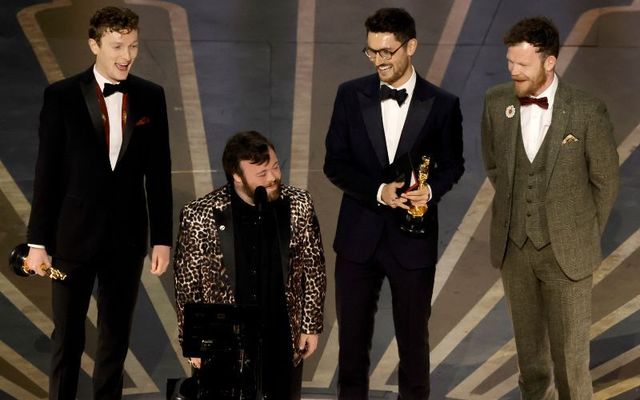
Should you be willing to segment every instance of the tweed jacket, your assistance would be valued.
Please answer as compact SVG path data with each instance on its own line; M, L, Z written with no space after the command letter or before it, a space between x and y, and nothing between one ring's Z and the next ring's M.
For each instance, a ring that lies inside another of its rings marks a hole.
M555 256L561 268L570 279L579 280L591 274L601 261L601 236L617 195L619 185L618 156L611 123L604 103L592 96L560 81L556 93L553 108L552 121L545 139L549 141L546 154L536 155L545 157L546 189L544 200L551 244ZM488 177L496 191L492 206L492 217L490 239L491 259L494 266L500 268L503 262L508 238L512 203L517 135L521 135L520 107L511 82L491 88L486 92L482 125L482 149L484 162Z
M179 336L182 343L184 306L188 303L234 303L235 273L233 250L233 242L231 210L231 185L226 185L190 203L182 208L178 236L174 259L175 283ZM281 246L285 284L285 294L292 337L292 349L296 349L301 334L320 334L323 327L323 311L326 288L325 262L319 226L310 195L307 191L286 185L281 185L281 196L289 206L290 215L288 248Z

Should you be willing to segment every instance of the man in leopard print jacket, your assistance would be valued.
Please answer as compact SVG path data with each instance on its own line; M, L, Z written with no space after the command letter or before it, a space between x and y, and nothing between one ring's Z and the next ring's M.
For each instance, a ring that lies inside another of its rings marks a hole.
M263 265L256 258L256 242L264 241L269 247L276 249L270 265L283 266L271 269L271 280L269 292L282 311L274 311L268 316L272 321L282 315L283 325L270 327L281 337L271 340L290 348L279 350L289 358L283 367L272 361L265 369L282 376L282 368L291 369L290 380L273 389L271 398L298 398L301 384L301 365L297 365L297 357L306 358L314 352L323 326L323 310L326 287L325 263L319 226L310 195L307 191L280 183L281 173L273 145L263 136L256 132L243 132L235 135L228 141L223 154L223 165L229 183L200 198L189 203L182 209L174 262L179 338L182 343L185 303L257 303L265 299L258 294L266 286L256 281L255 276L265 276L265 272L255 271L256 265ZM255 230L254 192L259 185L266 189L269 207L273 208L275 234L261 234ZM200 359L189 359L194 366L200 367ZM291 392L281 391L290 384L294 387ZM283 359L277 354L271 358ZM268 382L267 377L263 377L263 382ZM288 333L289 337L281 340Z

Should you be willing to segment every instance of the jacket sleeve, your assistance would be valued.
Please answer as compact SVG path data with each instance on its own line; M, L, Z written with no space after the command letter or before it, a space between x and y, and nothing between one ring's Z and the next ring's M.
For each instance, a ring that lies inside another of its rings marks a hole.
M432 191L432 201L437 203L447 192L451 190L454 184L458 182L464 172L463 143L462 115L459 100L456 96L455 100L446 102L447 108L443 111L444 119L442 128L439 132L438 154L435 154L437 163L436 167L427 182L430 186Z
M496 161L494 152L492 124L491 123L491 119L489 111L489 102L488 95L485 95L484 104L481 127L481 140L483 161L486 173L489 180L494 187L496 183L497 169Z
M169 143L169 132L164 91L158 86L158 95L153 97L158 100L155 106L155 118L151 121L154 125L154 134L150 143L145 182L149 212L150 240L151 245L166 245L171 246L172 242L173 216L171 170L171 161Z
M325 142L326 152L323 170L328 179L346 194L374 208L377 206L377 193L379 186L383 183L362 168L358 168L355 157L355 146L364 146L364 143L352 143L353 138L349 118L357 118L353 115L349 115L355 111L348 108L347 97L352 94L342 84L338 90L334 104L334 108Z
M174 256L174 269L175 291L176 307L178 326L178 336L180 343L182 343L184 322L184 306L188 303L198 303L203 302L202 273L208 262L207 255L198 250L198 243L203 239L198 236L198 231L194 230L193 218L195 218L195 212L187 206L181 210L179 230Z
M61 107L62 103L51 86L45 90L43 104L40 115L39 128L39 145L35 173L32 207L29 222L27 238L28 242L33 244L48 245L50 240L54 237L63 193L63 178L62 180L64 162L59 158L63 157L66 140L63 120L64 116Z
M588 164L589 180L596 209L600 232L604 231L606 224L619 190L619 159L613 134L613 129L605 104L599 101L594 112L590 113L590 121L588 125L588 132L585 145L585 154Z
M303 281L304 301L302 319L302 332L306 334L318 334L322 332L323 328L323 319L324 303L326 292L326 280L325 261L319 224L310 195L307 192L307 197L308 205L304 220L304 227L302 231L303 242L302 253L299 257L303 267Z

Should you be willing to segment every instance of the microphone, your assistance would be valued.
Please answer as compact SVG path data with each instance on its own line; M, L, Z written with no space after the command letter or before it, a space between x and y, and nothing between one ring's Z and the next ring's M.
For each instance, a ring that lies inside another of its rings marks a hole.
M262 213L268 201L267 198L267 193L265 187L261 186L257 186L255 190L254 195L254 204L256 205L258 213Z

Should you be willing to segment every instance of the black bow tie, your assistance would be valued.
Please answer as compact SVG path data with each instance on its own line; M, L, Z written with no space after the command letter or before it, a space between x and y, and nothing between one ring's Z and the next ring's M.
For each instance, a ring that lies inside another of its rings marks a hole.
M381 85L380 90L380 100L382 101L388 99L395 99L400 107L406 99L408 95L405 89L398 90L390 87L386 85Z
M518 97L519 101L521 105L521 106L525 106L534 104L546 110L549 106L547 97L538 98L526 97Z
M128 90L128 86L127 81L122 81L118 84L115 84L105 83L103 91L103 95L105 98L115 93L116 92L126 93Z

